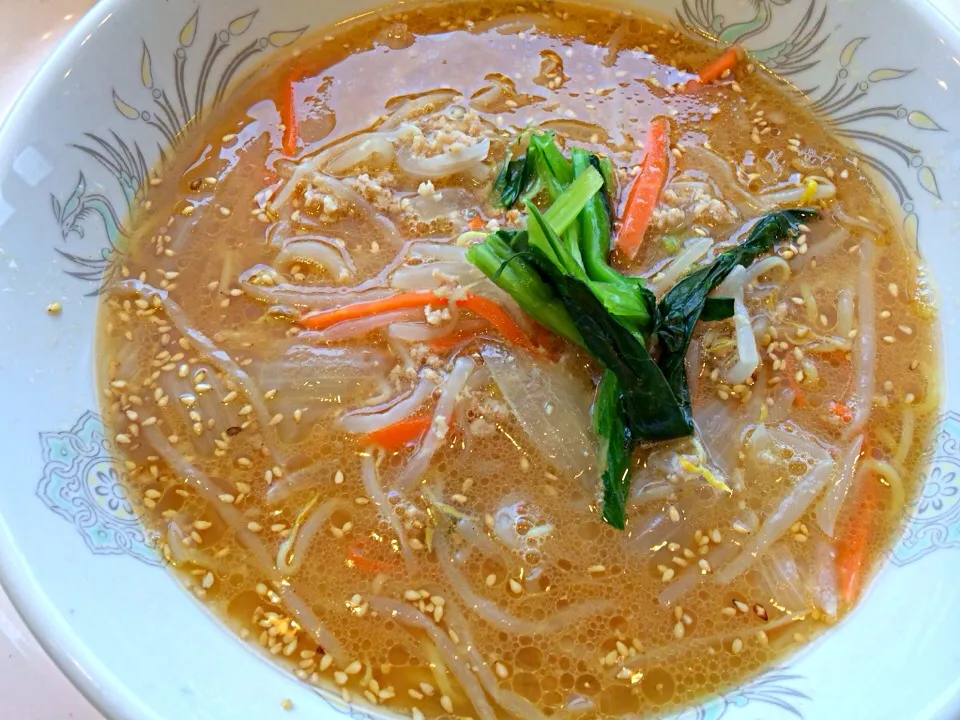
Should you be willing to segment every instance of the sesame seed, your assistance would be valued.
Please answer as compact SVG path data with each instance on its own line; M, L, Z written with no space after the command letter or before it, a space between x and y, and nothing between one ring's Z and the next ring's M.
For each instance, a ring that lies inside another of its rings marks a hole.
M905 404L910 405L914 403L916 398L914 394L912 393L907 393L904 397L904 402Z
M348 675L344 672L339 670L334 672L334 679L337 684L341 686L345 685L349 679Z
M57 315L61 313L62 309L62 302L56 301L49 304L46 309L47 313L51 315Z
M258 523L254 521L250 521L247 526L248 530L255 533L262 531L262 526Z
M440 698L440 704L444 711L448 713L453 713L453 703L450 697L443 695Z
M361 672L362 668L362 664L359 660L355 660L349 664L344 670L348 675L355 675Z
M284 417L282 413L278 413L273 416L269 422L269 426L274 426L278 424L282 421Z
M676 639L679 640L683 639L685 634L685 628L682 622L677 622L674 626L673 630L673 634Z
M672 568L665 568L662 572L662 577L661 575L662 582L668 582L674 578L675 574L675 570Z
M293 706L292 700L288 699L284 699L281 701L281 705L282 709L287 710L291 710Z
M742 651L743 647L743 641L739 638L735 638L732 643L731 649L734 654L738 654Z
M669 516L671 521L676 523L680 521L680 515L678 510L672 505L670 505L668 511Z
M497 676L502 679L506 679L509 675L509 670L504 664L500 662L496 662L494 668Z
M591 565L588 569L588 573L593 574L603 574L606 570L605 566L601 564Z
M888 290L890 294L894 297L898 297L899 291L897 284L891 282L888 286Z
M519 595L523 592L523 588L521 584L515 579L511 578L509 581L509 587L512 592Z
M225 217L230 216L232 212L229 208L222 206L219 209L220 214Z
M489 574L485 579L485 584L489 587L493 587L497 582L497 578L495 574Z

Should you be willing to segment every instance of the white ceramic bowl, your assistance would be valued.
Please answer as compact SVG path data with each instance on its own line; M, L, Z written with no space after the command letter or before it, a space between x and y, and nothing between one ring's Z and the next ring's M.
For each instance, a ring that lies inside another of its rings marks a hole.
M116 264L125 214L150 167L195 106L201 73L207 76L206 100L250 71L268 54L297 41L307 30L368 9L372 0L359 0L346 9L333 2L230 0L103 0L83 19L37 76L0 133L0 309L7 347L2 362L5 408L0 417L0 443L7 468L0 492L0 568L4 585L38 638L74 682L108 717L137 719L287 719L280 701L291 698L294 712L312 718L367 717L302 686L247 650L185 593L148 546L108 458L113 448L102 434L93 381L92 345L96 292L103 273ZM776 718L960 718L960 419L956 380L960 359L958 265L960 134L960 31L924 0L642 0L638 2L721 42L738 42L801 91L876 173L911 242L917 244L940 289L947 383L942 417L923 494L911 507L905 531L857 611L817 643L743 688L682 713L684 720ZM56 300L63 304L62 316L48 316L45 307Z

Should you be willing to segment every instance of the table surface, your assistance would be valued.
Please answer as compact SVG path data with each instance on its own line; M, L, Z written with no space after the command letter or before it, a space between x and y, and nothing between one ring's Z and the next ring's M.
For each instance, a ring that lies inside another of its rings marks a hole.
M15 720L103 720L103 718L70 683L40 647L24 624L0 587L0 717ZM96 0L0 0L0 16L14 21L0 24L0 96L0 118L5 117L17 95L45 57L80 16L93 4ZM933 0L948 19L960 26L960 0Z

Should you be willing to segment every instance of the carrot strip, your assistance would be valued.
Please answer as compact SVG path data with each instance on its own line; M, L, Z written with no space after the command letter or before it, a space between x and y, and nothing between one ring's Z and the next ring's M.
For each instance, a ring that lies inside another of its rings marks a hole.
M347 551L347 563L358 569L373 574L391 572L394 568L388 564L366 557L358 547L352 546L348 546Z
M513 318L496 303L484 297L469 293L456 301L457 306L470 310L488 322L507 340L512 343L530 350L536 350L536 345L526 332L519 326Z
M480 215L475 215L471 217L468 223L468 227L470 230L477 231L484 227L485 223L484 219Z
M631 185L624 208L621 227L615 242L616 249L627 258L631 260L635 258L642 244L654 210L666 181L669 165L669 130L666 118L656 116L650 124L645 145L645 155L642 168Z
M877 484L872 476L866 476L858 489L856 502L853 506L853 524L842 538L838 541L836 563L839 589L842 599L850 606L856 601L862 589L865 551L873 525L871 514L862 511L864 507L872 504L877 491Z
M296 113L295 80L292 75L282 88L278 109L283 129L281 146L284 154L291 157L296 154L299 129Z
M850 407L841 402L833 401L829 405L829 411L834 415L838 417L842 422L847 423L851 422L853 418L853 413Z
M437 352L445 352L471 339L478 337L484 328L479 328L475 330L458 329L443 336L430 341L427 344L430 349Z
M456 347L461 344L478 337L489 329L489 323L482 319L472 321L461 321L458 326L442 336L429 340L426 343L431 350L437 352L444 352Z
M300 319L300 324L304 327L317 330L321 330L337 323L408 308L424 307L431 304L444 304L445 300L436 296L432 290L420 290L401 293L377 300L363 301L328 310L319 311L307 314Z
M400 449L408 443L416 440L428 430L432 421L431 417L424 415L418 415L405 418L385 427L372 431L366 435L366 440L376 444L390 451L395 451Z
M686 87L690 89L711 83L721 78L725 72L733 70L741 57L741 51L739 47L735 46L731 46L718 57L702 68L698 73L697 79L689 82Z

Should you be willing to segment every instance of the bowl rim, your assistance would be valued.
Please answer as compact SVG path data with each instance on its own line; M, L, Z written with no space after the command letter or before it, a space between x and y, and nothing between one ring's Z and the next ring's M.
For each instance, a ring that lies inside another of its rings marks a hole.
M91 705L108 720L120 720L127 718L160 719L153 710L131 695L126 686L79 640L66 618L53 603L35 577L23 554L18 551L18 546L4 515L0 512L0 547L6 551L0 553L0 584L34 638L58 668ZM38 103L42 86L54 79L66 60L70 58L78 45L111 17L119 6L129 4L131 0L96 0L57 44L19 91L0 125L0 147L4 146L29 115L33 105Z
M108 720L135 718L139 720L162 720L155 710L140 699L79 639L67 618L51 600L21 552L4 513L0 513L0 549L7 551L0 553L0 584L36 641L81 694ZM148 4L142 0L96 0L93 4L55 46L28 80L18 91L6 115L0 122L0 148L4 147L24 123L39 100L44 85L57 78L84 39L106 23L119 8ZM960 24L949 17L938 4L949 0L902 0L903 5L912 9L930 26L944 25L956 39L960 39ZM943 706L960 696L960 683L946 690L938 700L943 701ZM949 371L945 346L941 341L936 349L944 377ZM939 331L944 336L948 328L941 320ZM613 0L599 0L605 5ZM883 188L884 197L889 193Z

